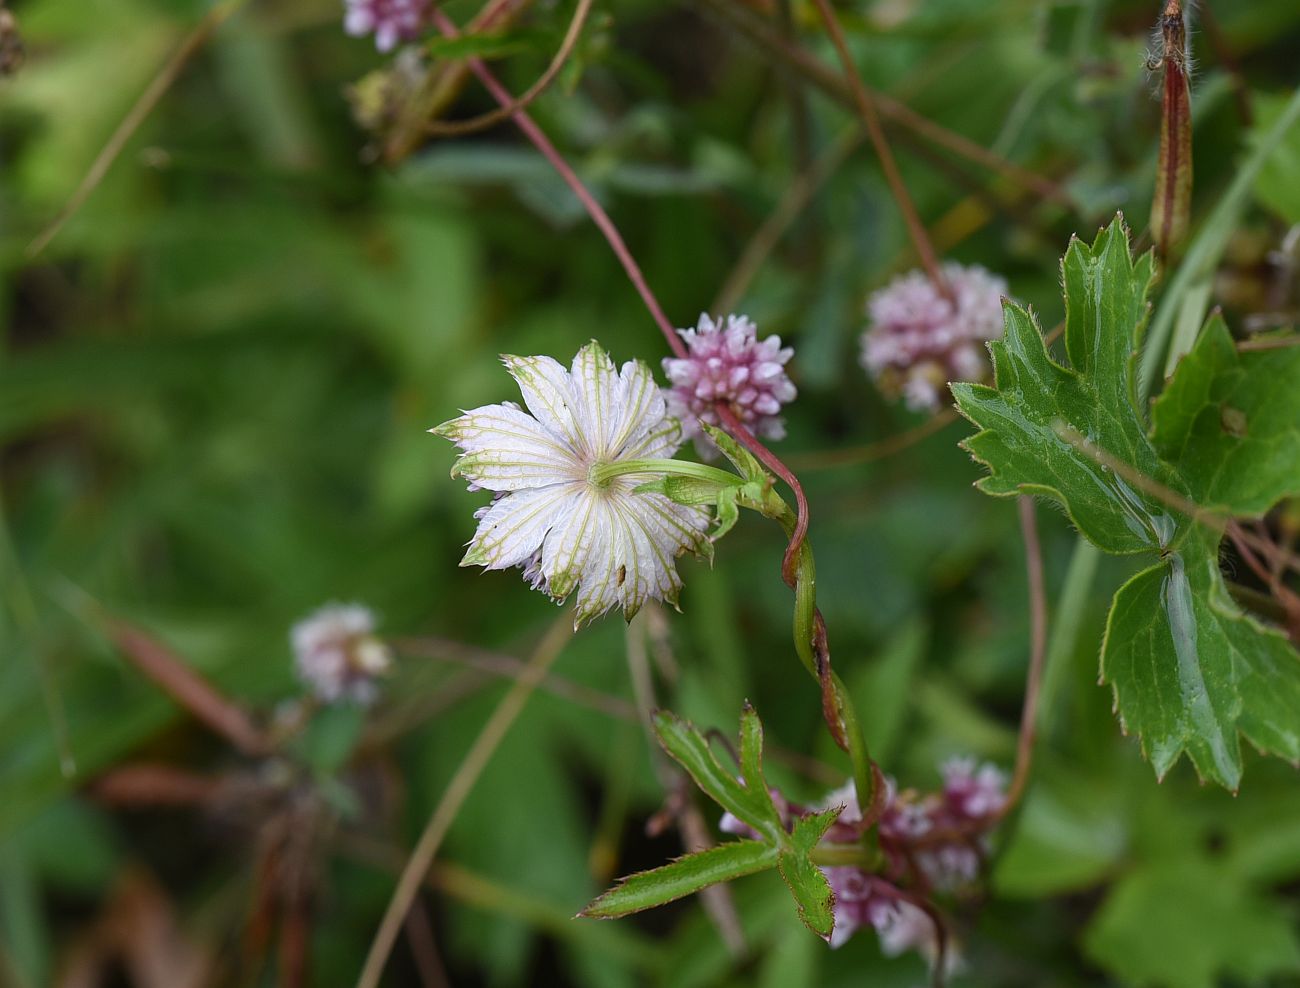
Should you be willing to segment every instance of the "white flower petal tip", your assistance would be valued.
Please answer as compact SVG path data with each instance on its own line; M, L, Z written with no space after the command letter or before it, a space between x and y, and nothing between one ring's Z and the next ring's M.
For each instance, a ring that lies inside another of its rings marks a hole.
M629 618L650 598L675 604L681 584L675 561L685 551L711 556L707 508L676 504L660 493L636 490L652 476L645 473L619 475L601 484L591 481L592 468L628 461L669 458L681 444L682 426L667 415L666 403L647 366L635 360L618 367L594 340L580 349L568 368L548 356L501 355L503 364L519 386L524 407L508 402L473 409L431 430L462 449L451 472L478 488L494 491L495 499L476 514L479 524L460 565L499 569L519 566L530 585L560 602L576 594L575 626L585 625L618 606Z

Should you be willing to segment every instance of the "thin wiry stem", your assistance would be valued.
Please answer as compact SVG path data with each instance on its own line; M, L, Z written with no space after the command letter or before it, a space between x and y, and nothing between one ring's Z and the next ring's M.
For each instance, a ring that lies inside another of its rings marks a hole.
M546 136L525 111L516 111L511 115L514 122L560 175L603 234L674 355L680 359L689 357L686 347L663 311L635 260L614 223ZM786 551L782 570L788 584L793 585L798 553L808 530L808 505L806 496L798 479L773 452L766 448L740 420L728 403L720 401L715 408L725 428L753 453L764 465L789 486L795 497L799 519ZM499 103L506 106L513 98L478 57L466 60L471 70ZM435 25L444 36L451 38L459 37L460 33L454 24L440 9L434 8L431 15Z
M453 61L432 67L415 94L401 110L395 123L384 135L382 149L376 149L386 164L393 166L404 160L424 143L427 125L450 105L469 78L469 70L464 62ZM465 27L471 35L481 35L490 31L508 28L524 11L532 0L488 0Z
M426 125L425 134L432 136L459 136L487 129L503 121L532 104L551 84L562 70L576 46L593 4L594 0L578 0L577 6L561 45L547 68L534 84L520 96L493 110L467 120L453 121L433 121Z
M411 905L425 880L439 848L454 820L503 738L550 667L560 654L572 633L572 621L566 615L554 623L537 647L527 666L503 698L477 737L442 795L406 864L374 939L357 983L357 988L377 988L389 955Z
M431 659L459 664L497 677L515 678L527 667L527 663L515 657L486 650L448 639L433 637L393 639L390 643L397 654ZM632 705L622 698L599 691L560 676L549 675L539 682L539 689L617 719L635 721L636 713Z
M1023 496L1017 501L1025 552L1030 601L1031 633L1031 650L1017 744L1015 768L1005 801L998 815L1003 816L1018 803L1024 791L1031 769L1036 738L1038 701L1047 648L1048 616L1044 573L1041 549L1036 523L1034 502L1031 497Z
M862 464L887 458L913 446L958 420L959 416L955 410L949 408L941 411L915 426L897 434L878 441L859 446L842 449L808 453L792 459L792 463L801 470L820 470Z
M818 190L833 176L862 142L861 130L855 126L851 131L844 134L827 150L795 177L774 209L750 238L711 306L711 311L722 313L733 311L755 277L782 238L807 207Z
M687 358L687 351L648 285L638 265L612 220L551 142L525 111L517 110L510 115L514 122L564 180L606 239L673 353L679 358ZM503 106L511 104L514 99L479 58L469 58L466 63L491 95ZM430 12L435 25L444 36L451 38L460 37L460 32L449 18L437 7Z
M1245 352L1281 349L1300 346L1300 335L1288 335L1277 337L1270 337L1242 340L1236 343L1238 351Z
M922 265L933 283L946 298L952 299L951 289L940 270L934 249L904 182L882 127L875 104L859 75L838 20L828 0L814 0L840 60L858 110Z
M95 159L79 185L58 215L26 248L26 258L31 260L41 253L86 201L103 179L130 139L151 113L190 60L206 43L218 27L248 0L224 0L211 9L193 30L188 34L155 76L120 123Z
M872 95L882 116L932 143L1006 177L1016 186L1031 189L1040 197L1072 210L1077 207L1072 198L1058 185L1047 178L1008 160L977 143L932 121L885 94L873 91ZM845 106L853 107L854 98L845 79L801 47L791 44L761 16L735 0L703 0L703 4L734 29L771 55L783 65Z

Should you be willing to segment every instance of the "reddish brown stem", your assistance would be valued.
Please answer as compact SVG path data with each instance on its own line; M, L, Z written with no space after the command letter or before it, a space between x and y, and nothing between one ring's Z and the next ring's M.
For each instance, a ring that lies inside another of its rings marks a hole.
M166 765L142 763L121 766L99 777L90 787L91 794L101 801L120 806L194 806L207 803L223 788L224 780L220 778L191 772Z
M546 136L526 112L521 110L512 114L513 121L560 175L603 234L675 356L684 359L688 357L687 349L659 304L639 267L614 223ZM808 528L808 505L802 486L793 473L744 426L729 405L720 402L716 407L720 418L728 430L768 468L790 487L797 504L797 524L786 551L782 576L793 587L795 562ZM478 58L469 58L466 63L498 103L509 106L514 98ZM446 38L460 37L458 29L440 9L434 8L431 14L435 26Z
M1192 130L1189 87L1188 83L1185 28L1181 0L1167 0L1161 19L1163 86L1162 120L1155 194L1151 216L1152 237L1161 255L1168 256L1177 251L1186 235L1189 224L1192 183Z
M1026 682L1018 739L1015 769L1006 799L998 815L1003 816L1018 803L1026 786L1031 768L1036 735L1037 706L1047 647L1047 605L1042 555L1036 524L1033 498L1021 496L1018 501L1019 515L1024 542L1030 601L1031 627L1031 653Z
M939 267L935 252L902 177L885 135L874 103L859 75L837 18L828 0L814 0L838 55L861 117L920 260L931 280L945 297L952 301L951 290Z
M224 738L245 755L259 757L270 749L264 736L241 707L221 694L217 688L159 642L142 631L117 619L109 619L107 630L112 639L136 667L197 719Z
M686 349L649 287L639 267L614 223L546 136L525 111L519 109L510 117L564 180L606 239L672 351L679 359L688 357ZM470 69L499 104L512 105L515 99L478 58L470 58L466 60ZM447 38L460 38L460 33L452 21L436 6L431 13L432 20L439 31Z

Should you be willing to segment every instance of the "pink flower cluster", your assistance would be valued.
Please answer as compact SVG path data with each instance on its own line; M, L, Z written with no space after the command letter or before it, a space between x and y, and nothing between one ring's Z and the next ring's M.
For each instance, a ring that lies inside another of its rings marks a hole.
M934 411L939 407L949 380L979 380L988 373L983 343L1001 336L1003 329L1001 301L1008 289L1006 281L980 267L947 263L941 269L954 299L947 299L924 272L914 271L899 277L872 295L868 302L869 328L862 338L862 364L889 397L902 397L910 409Z
M877 826L886 865L880 875L852 866L822 867L835 895L832 947L843 945L857 930L869 926L878 932L883 952L891 956L915 948L933 964L939 953L939 932L933 919L901 890L907 884L931 892L952 893L976 881L986 849L986 836L1006 802L1005 775L993 765L977 765L974 759L959 758L946 762L941 769L944 781L941 791L922 795L913 790L899 791L893 779L886 779L886 807ZM789 828L798 815L841 806L841 811L822 841L828 845L856 843L863 817L852 781L828 794L817 807L805 807L789 803L777 790L771 790L775 805ZM753 838L759 835L728 812L719 823L724 832ZM948 964L956 964L955 952L948 951Z
M346 8L344 27L347 34L358 37L373 33L377 49L381 52L391 51L399 43L417 38L427 24L431 0L345 0Z
M688 348L687 358L665 358L662 365L671 386L664 392L669 414L682 422L684 438L693 438L701 455L711 458L718 452L703 434L699 424L719 425L715 404L721 400L728 403L741 421L759 437L779 440L785 436L784 421L778 416L783 405L795 399L797 392L784 367L794 353L791 347L782 348L778 335L758 341L756 325L745 316L730 315L716 322L706 313L701 314L696 328L678 331Z
M391 668L391 656L388 647L374 635L374 613L360 604L331 604L320 609L294 625L290 636L300 680L321 700L328 703L344 700L365 704L373 701L377 694L377 679Z

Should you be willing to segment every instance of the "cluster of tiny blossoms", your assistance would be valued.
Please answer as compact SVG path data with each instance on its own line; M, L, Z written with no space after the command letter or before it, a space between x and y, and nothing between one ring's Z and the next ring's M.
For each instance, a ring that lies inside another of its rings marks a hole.
M925 273L916 270L898 278L872 295L868 302L869 327L862 339L862 364L889 397L902 397L909 408L924 412L938 409L950 380L980 380L988 373L984 342L1000 337L1003 330L1001 300L1009 290L1005 280L980 267L947 263L941 269L952 299L947 298Z
M953 893L969 887L978 877L989 831L1006 802L1005 775L993 765L977 765L973 759L959 758L942 765L944 783L941 791L923 795L911 790L900 791L891 778L886 780L886 806L877 827L885 864L879 875L854 866L829 866L821 868L835 894L834 926L829 945L839 947L865 926L877 930L883 952L891 956L915 949L933 963L937 959L940 937L933 918L903 892L904 885L924 892ZM858 841L863 817L852 781L828 794L817 807L799 807L773 791L774 802L788 826L803 813L841 807L841 812L823 838L823 845L852 845ZM756 835L742 822L727 812L719 824L724 832L752 837ZM949 950L947 964L956 964L956 954Z
M428 24L428 15L431 8L431 0L345 0L346 6L344 28L347 34L358 37L373 34L377 49L381 52L389 52L400 43L416 39Z
M793 348L782 346L778 335L758 341L756 324L746 316L733 314L717 321L703 312L694 328L677 330L687 347L687 357L663 359L663 368L670 385L666 392L668 412L683 423L684 438L693 439L700 454L710 459L718 454L714 446L702 432L700 422L718 427L717 402L725 402L751 431L760 437L779 440L785 436L784 420L778 415L783 405L793 400L798 394L784 367L793 355Z
M377 678L389 670L391 663L390 650L374 635L375 621L372 611L359 604L329 604L295 624L290 635L299 677L319 700L329 703L345 700L365 704L373 701L377 693Z

